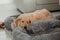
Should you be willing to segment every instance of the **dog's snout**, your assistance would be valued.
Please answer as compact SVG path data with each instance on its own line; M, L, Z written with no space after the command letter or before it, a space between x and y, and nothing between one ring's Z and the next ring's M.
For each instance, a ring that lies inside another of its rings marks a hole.
M28 22L31 23L31 21Z
M24 25L24 29L27 29L26 25L25 27Z

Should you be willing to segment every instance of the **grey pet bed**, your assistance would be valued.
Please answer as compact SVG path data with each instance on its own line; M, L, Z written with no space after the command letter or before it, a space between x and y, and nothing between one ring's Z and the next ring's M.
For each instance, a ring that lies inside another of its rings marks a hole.
M45 33L51 32L50 31L50 29L56 28L60 28L60 20L59 20L52 18L50 19L38 20L28 25L27 30L29 31L33 30L31 31L35 34L40 32L40 34Z
M10 16L10 17L6 18L5 22L4 23L5 23L5 26L7 31L10 31L8 33L10 32L13 33L11 34L13 38L13 40L45 40L45 39L48 40L49 39L49 40L54 40L55 36L57 36L55 40L57 39L59 40L60 39L59 37L60 37L59 35L60 35L60 29L59 28L60 27L60 24L59 23L60 23L60 20L57 20L58 19L53 18L47 21L46 20L40 20L30 24L29 25L27 29L29 29L29 30L26 30L26 29L19 27L15 29L14 30L11 28L11 23L13 18L14 19L17 18L19 15ZM53 35L52 37L50 35ZM57 27L57 29L55 29ZM39 26L37 27L37 26ZM31 33L33 33L31 34ZM44 35L46 35L44 36ZM39 28L40 27L40 28ZM42 28L41 27L42 27ZM12 31L13 30L13 31ZM55 32L56 32L56 33ZM53 34L54 34L54 35ZM45 36L46 36L46 37ZM51 39L50 39L51 38Z
M40 34L36 35L32 36L32 35L27 34L27 32L23 29L20 27L17 28L12 32L13 40L60 40L60 28L56 28L52 30L52 32L45 34L38 35Z
M60 28L59 22L60 24L60 20L55 19L51 18L53 19L41 20L39 20L28 25L28 29L27 27L26 29L21 27L21 26L17 28L12 31L13 40L60 40L60 30L59 26Z

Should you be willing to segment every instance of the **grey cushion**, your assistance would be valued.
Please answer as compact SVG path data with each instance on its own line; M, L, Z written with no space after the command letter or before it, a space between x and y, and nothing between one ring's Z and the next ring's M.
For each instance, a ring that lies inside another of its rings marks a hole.
M38 35L40 34L36 35L32 36L33 35L28 35L27 33L23 28L19 27L15 29L15 31L14 29L12 33L13 39L14 40L60 40L60 34L60 28L58 28L53 29L51 33L44 34ZM57 29L58 29L59 29L58 31Z
M35 35L36 33L39 34L37 33L41 34L50 32L51 29L60 27L60 20L54 19L53 18L51 19L39 20L28 25L27 31L28 30L32 30L34 33Z
M55 17L56 19L60 20L60 15L59 15Z
M56 32L54 33L47 34L39 35L35 36L32 40L60 40L60 32Z
M27 33L23 28L19 27L15 29L14 29L12 33L13 39L14 40L28 40L32 37L27 34Z
M52 19L46 19L46 20L38 20L38 21L36 21L36 22L29 24L27 30L29 29L29 30L32 30L34 32L34 34L30 34L23 28L21 26L16 28L16 29L13 30L12 35L13 36L13 40L60 40L60 28L59 29L60 25L57 24L57 23L60 23L60 20L54 19L52 18ZM54 26L57 25L57 26ZM59 27L58 27L59 26Z
M6 18L4 22L5 24L5 28L10 31L12 31L11 24L13 19L17 18L19 15L12 15L14 16L10 16Z

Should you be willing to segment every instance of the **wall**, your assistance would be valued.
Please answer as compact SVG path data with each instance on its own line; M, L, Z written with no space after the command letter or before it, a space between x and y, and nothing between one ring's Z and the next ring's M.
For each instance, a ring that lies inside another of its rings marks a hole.
M59 1L59 6L60 4L60 0Z
M17 8L23 11L24 12L29 12L33 11L37 9L41 9L45 8L52 11L53 10L60 10L59 1L60 0L16 0L15 3L16 1Z
M53 10L60 10L59 1L60 0L37 0L36 5L37 3L37 9L41 9L44 8L48 9L52 11Z
M17 8L18 8L24 12L30 12L35 10L36 8L36 3L35 5L36 0L15 0L15 1Z

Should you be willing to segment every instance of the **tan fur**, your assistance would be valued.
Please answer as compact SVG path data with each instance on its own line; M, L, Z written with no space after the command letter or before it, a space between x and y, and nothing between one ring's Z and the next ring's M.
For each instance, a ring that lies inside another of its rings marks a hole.
M34 12L30 13L21 14L14 22L17 28L19 26L27 27L30 21L31 21L31 23L37 20L46 19L47 18L51 18L52 17L50 12L46 9L41 9L43 10L38 10Z

